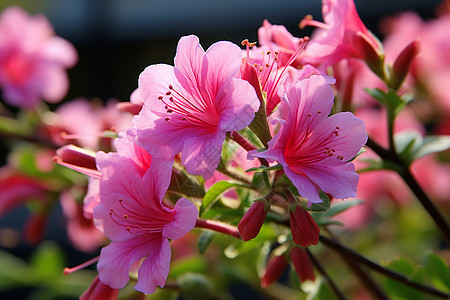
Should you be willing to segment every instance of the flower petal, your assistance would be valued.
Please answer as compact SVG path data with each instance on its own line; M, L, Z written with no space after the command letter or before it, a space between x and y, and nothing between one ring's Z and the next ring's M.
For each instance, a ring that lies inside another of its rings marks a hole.
M162 238L161 243L157 243L151 244L151 248L149 256L147 257L139 268L137 284L135 285L135 289L143 293L148 294L155 292L157 286L164 287L169 273L169 268L171 256L171 252L169 242L166 238Z
M176 203L175 208L171 211L175 214L173 221L165 225L163 229L163 236L169 239L176 239L180 238L190 231L195 227L196 221L198 215L198 211L195 205L190 201L184 198L180 198Z
M181 154L181 158L186 169L190 174L197 175L202 175L205 179L211 177L217 168L220 161L222 146L226 133L224 132L219 132L214 135L208 135L189 138L185 143Z
M100 280L111 287L117 289L123 288L129 280L129 272L131 267L135 262L149 254L154 249L155 245L151 240L137 238L123 242L114 241L100 251L100 257L97 266Z

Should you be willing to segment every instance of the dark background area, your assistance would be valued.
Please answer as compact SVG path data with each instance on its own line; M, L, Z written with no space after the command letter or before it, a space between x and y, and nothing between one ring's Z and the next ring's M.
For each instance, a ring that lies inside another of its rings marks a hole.
M79 59L75 67L68 71L71 83L70 89L65 101L81 97L90 98L97 97L103 99L116 98L122 101L127 101L131 92L137 87L138 76L146 66L156 63L165 63L172 64L179 38L184 35L196 34L205 49L213 43L220 40L228 40L238 44L244 39L257 42L257 31L264 19L268 19L271 23L284 25L293 35L301 37L311 32L298 30L298 24L305 15L310 14L316 19L321 19L321 0L260 0L256 1L230 0L225 1L203 0L34 0L1 0L0 9L12 5L19 5L31 14L42 13L46 15L54 27L57 34L73 43L78 51ZM379 37L378 26L380 19L400 11L411 10L417 11L424 18L432 18L435 5L441 2L436 0L394 0L356 0L356 6L363 22ZM71 247L65 236L64 220L58 207L51 215L50 225L46 238L60 241L66 252L71 266L80 263L97 254L86 255L78 252ZM26 219L27 209L23 207L14 211L0 219L0 228L5 227L15 228L20 231ZM21 242L18 247L7 249L12 253L26 259L33 248ZM4 160L7 148L0 144L0 162ZM7 299L9 295L2 295Z

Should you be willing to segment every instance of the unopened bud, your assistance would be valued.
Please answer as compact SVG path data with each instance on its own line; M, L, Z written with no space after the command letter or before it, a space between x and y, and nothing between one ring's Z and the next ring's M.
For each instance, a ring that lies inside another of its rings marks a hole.
M60 148L56 151L57 156L54 159L55 162L59 164L92 177L100 177L101 175L96 166L95 157L95 152L90 151L73 145L67 145Z
M290 213L290 225L293 239L296 244L306 247L317 244L319 240L319 236L320 230L318 226L310 214L302 207L296 204L290 205L289 211Z
M276 255L271 257L268 262L263 276L261 280L261 285L264 289L265 288L269 286L274 282L281 276L288 266L288 262L284 254L280 254L282 255Z
M238 229L241 236L244 241L247 241L256 237L258 234L264 222L270 207L270 204L266 204L263 200L256 200L244 215L238 225Z
M385 74L384 69L384 55L380 50L378 46L366 35L360 32L358 32L351 36L351 41L348 41L353 45L355 52L353 55L357 58L364 60L371 70L381 78L384 78Z
M121 102L117 104L117 109L123 112L127 112L133 115L138 115L141 110L143 106L142 104L138 104L129 102Z
M315 275L313 266L311 261L305 249L304 249L300 247L293 247L290 254L292 263L293 263L294 267L294 268L300 279L302 283L303 282L307 280L315 281Z
M411 67L412 63L414 59L420 51L420 42L416 40L412 42L402 50L402 51L398 56L395 61L392 68L391 87L395 89L395 90L399 88L402 83L407 75Z
M117 299L119 291L119 289L114 289L104 284L100 281L98 276L96 276L92 282L89 288L80 296L80 300L113 300Z

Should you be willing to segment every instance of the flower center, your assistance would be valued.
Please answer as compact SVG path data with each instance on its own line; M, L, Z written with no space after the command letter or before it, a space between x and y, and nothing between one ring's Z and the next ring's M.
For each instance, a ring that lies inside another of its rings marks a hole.
M200 97L193 99L184 95L173 87L172 85L168 85L168 90L165 94L158 97L158 98L164 105L167 115L165 119L168 122L172 120L171 124L175 124L183 125L176 122L177 121L189 122L190 123L197 126L217 127L219 121L219 117L217 112L211 103L202 97Z
M110 210L109 214L112 221L126 230L131 234L136 235L146 235L158 234L162 232L164 226L171 221L172 221L173 217L170 213L164 210L148 210L143 207L142 212L147 212L147 214L145 215L124 205L124 200L118 200L120 206L117 210L111 209Z

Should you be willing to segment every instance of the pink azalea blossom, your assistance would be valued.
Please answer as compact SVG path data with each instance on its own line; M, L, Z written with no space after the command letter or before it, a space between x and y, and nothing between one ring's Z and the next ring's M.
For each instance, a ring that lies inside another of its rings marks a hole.
M140 175L140 168L130 158L113 153L98 152L96 158L97 164L102 176L100 186L100 202L94 209L94 220L97 227L111 240L110 244L102 249L97 267L101 282L115 289L122 289L129 280L129 271L133 265L143 259L138 271L138 280L135 288L144 293L153 293L157 286L163 287L169 272L169 266L171 253L168 239L176 239L182 237L194 227L198 213L197 209L188 199L180 198L172 209L165 205L162 201L170 182L173 160L167 160L152 159L150 167L144 174Z
M107 130L120 131L127 129L131 126L132 116L117 109L117 100L112 99L107 102L105 106L98 102L80 98L61 105L55 112L56 114L46 119L47 129L53 142L59 145L63 145L69 143L75 144L95 151L103 149L111 149L111 139L101 137L102 133Z
M214 44L205 53L200 45L197 37L192 35L180 38L175 59L175 67L163 64L153 65L146 68L139 78L139 91L145 102L143 108L135 120L137 143L153 156L165 158L173 158L176 154L181 152L181 158L188 172L195 175L202 175L207 178L212 176L219 163L223 141L227 132L243 129L250 124L260 104L254 89L249 83L237 77L241 64L241 51L239 47L231 43L222 41Z
M279 66L282 67L289 65L291 65L296 68L301 67L301 63L297 56L292 60L291 58L298 49L299 47L303 47L302 45L304 42L302 38L295 37L287 30L285 26L281 25L273 25L267 20L263 20L263 26L258 29L258 40L260 47L257 52L264 53L270 51L274 53L277 52Z
M309 16L302 20L301 26L314 26L319 28L313 34L310 41L301 56L303 63L307 63L318 66L322 69L334 64L343 59L351 57L362 58L373 58L372 55L381 52L381 47L379 42L375 36L368 30L361 20L358 14L353 0L324 0L322 3L322 11L324 23L313 20Z
M364 123L349 112L339 113L328 117L332 107L334 95L332 89L322 76L316 75L285 88L285 94L281 96L287 115L284 120L278 119L280 126L278 133L269 143L269 149L262 152L252 152L254 156L278 161L283 167L285 174L297 188L299 193L311 203L318 203L322 202L319 196L319 190L330 194L335 198L346 198L356 196L356 190L358 179L353 163L347 161L354 157L365 143L367 139Z
M62 100L68 89L69 83L65 69L73 66L77 60L77 53L73 45L60 37L56 37L51 25L43 15L30 16L19 7L9 7L3 11L0 17L0 86L3 90L3 96L5 101L14 106L30 109L35 107L42 99L53 103Z

